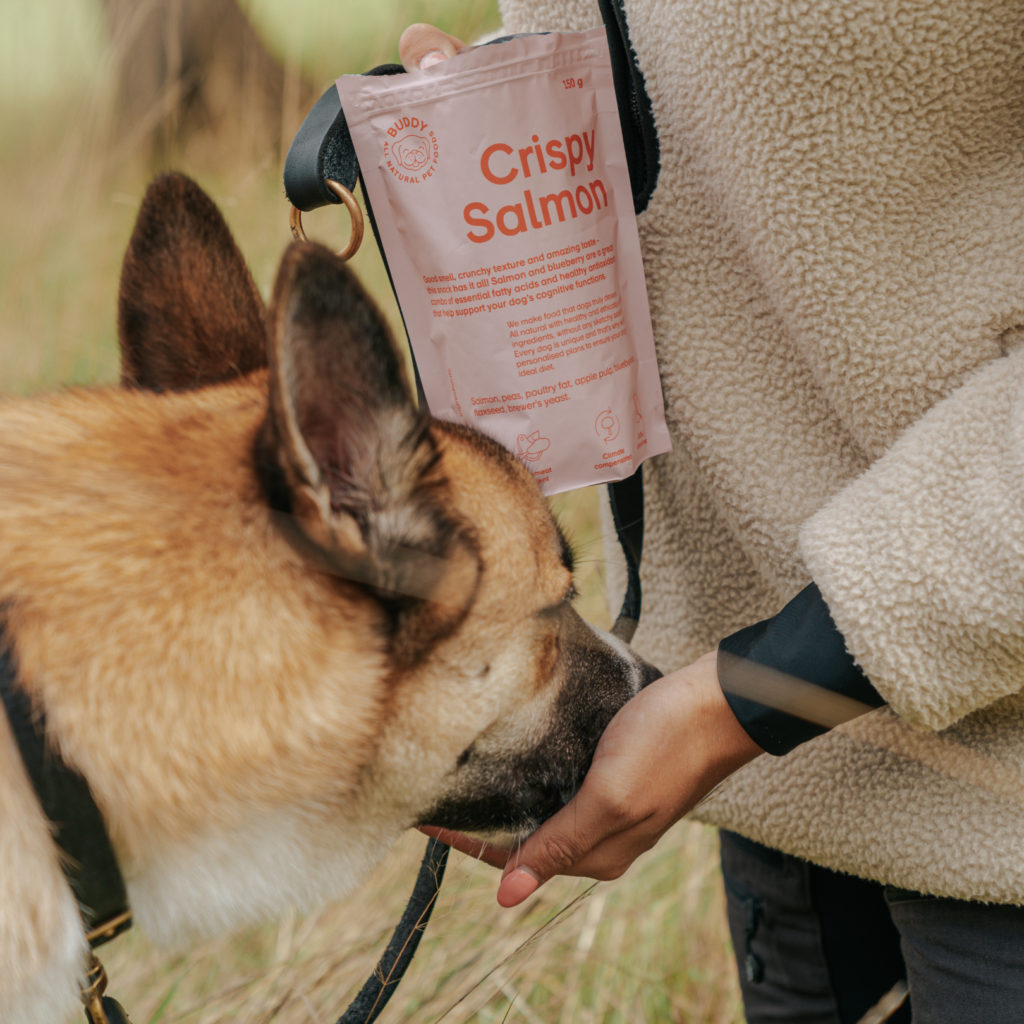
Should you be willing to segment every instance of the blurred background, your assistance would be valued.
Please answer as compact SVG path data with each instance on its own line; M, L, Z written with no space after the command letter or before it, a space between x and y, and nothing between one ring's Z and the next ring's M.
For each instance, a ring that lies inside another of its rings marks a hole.
M0 219L0 380L5 391L31 391L50 384L112 380L116 377L115 309L118 268L146 182L158 171L174 167L194 177L218 201L251 264L258 285L266 293L289 232L280 172L288 145L310 106L336 77L397 59L397 40L406 24L427 19L469 39L500 24L494 0L119 0L10 0L0 5L0 175L6 200ZM342 215L332 209L308 217L309 235L342 244L348 230ZM356 266L376 286L381 271L370 244Z
M146 183L161 170L180 169L198 181L222 209L265 297L281 254L291 237L280 175L285 151L308 109L336 77L397 59L397 40L407 24L427 20L468 42L501 25L496 0L4 0L0 16L0 394L25 393L71 385L117 382L116 304L120 264ZM496 875L456 854L418 958L381 1020L639 1024L650 1021L732 1024L743 1020L728 939L714 831L683 822L620 881L603 885L556 879L521 909L501 910L494 901ZM372 969L410 891L424 840L410 834L354 898L179 951L153 950L138 932L105 947L112 990L138 1024L235 1021L331 1024ZM578 551L582 613L597 625L608 626L597 493L591 488L552 500ZM401 320L370 233L352 263L404 342ZM303 218L308 235L338 248L348 239L348 219L333 207Z

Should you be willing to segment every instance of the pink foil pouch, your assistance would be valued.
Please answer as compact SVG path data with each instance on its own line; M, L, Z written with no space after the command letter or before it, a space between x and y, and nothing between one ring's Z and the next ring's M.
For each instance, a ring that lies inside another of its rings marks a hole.
M528 36L472 49L421 72L387 77L344 76L336 84L432 415L479 428L519 455L548 494L629 477L646 457L670 451L637 229L604 28L583 32Z

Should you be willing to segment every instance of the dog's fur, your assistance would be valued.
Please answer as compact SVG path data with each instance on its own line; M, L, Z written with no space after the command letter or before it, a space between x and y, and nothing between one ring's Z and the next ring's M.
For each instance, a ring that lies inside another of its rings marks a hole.
M302 243L286 251L268 312L216 208L194 183L173 174L154 183L143 204L123 269L120 318L124 386L0 402L0 625L16 661L19 682L45 716L48 743L88 782L108 825L139 925L159 940L218 930L350 891L406 828L421 823L523 836L561 803L581 779L600 733L616 710L654 674L622 644L584 624L571 608L571 554L528 470L483 435L418 415L410 400L394 343L376 310L349 271L324 249ZM73 1010L85 949L81 920L6 719L0 720L0 1022L52 1024Z

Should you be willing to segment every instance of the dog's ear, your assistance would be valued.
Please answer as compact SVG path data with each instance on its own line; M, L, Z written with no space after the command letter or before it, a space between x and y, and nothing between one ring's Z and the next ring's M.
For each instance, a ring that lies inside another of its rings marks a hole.
M244 375L266 364L263 303L244 261L218 208L199 186L183 175L171 172L154 180L144 197L122 267L118 320L123 386L159 391L189 390Z
M322 568L371 588L401 619L402 642L410 654L460 618L471 601L480 569L471 531L444 507L447 487L428 419L414 409L396 343L377 308L345 264L322 246L295 243L285 254L276 283L269 316L270 409L259 447L280 473L278 493L270 496L293 543Z

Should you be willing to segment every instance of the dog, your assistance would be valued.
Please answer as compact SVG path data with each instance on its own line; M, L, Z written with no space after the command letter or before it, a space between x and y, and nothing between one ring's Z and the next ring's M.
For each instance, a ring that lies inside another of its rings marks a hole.
M159 942L216 932L351 892L404 830L422 823L512 838L524 836L571 797L610 718L657 673L615 638L585 624L573 609L572 553L528 469L493 440L464 426L434 420L414 408L396 344L374 304L345 265L321 246L297 242L285 252L267 309L224 222L212 201L190 179L168 174L147 191L125 258L118 306L123 385L0 401L0 639L17 685L45 727L46 748L85 780L102 815L138 924ZM87 951L82 918L6 716L0 720L0 1021L52 1024L74 1011Z

